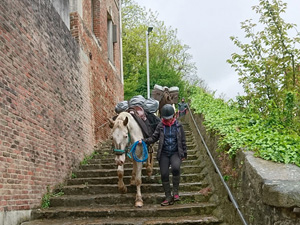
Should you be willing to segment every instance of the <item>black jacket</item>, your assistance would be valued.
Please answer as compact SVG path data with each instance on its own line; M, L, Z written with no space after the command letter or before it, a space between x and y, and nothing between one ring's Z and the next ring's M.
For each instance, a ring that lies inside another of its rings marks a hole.
M164 126L162 122L160 122L157 126L152 136L153 137L145 138L144 141L147 144L151 144L159 140L157 154L157 159L159 162L161 154L164 142ZM181 124L177 121L175 121L177 128L177 132L178 152L179 156L181 159L183 158L187 159L187 151L185 134L183 128L182 124Z

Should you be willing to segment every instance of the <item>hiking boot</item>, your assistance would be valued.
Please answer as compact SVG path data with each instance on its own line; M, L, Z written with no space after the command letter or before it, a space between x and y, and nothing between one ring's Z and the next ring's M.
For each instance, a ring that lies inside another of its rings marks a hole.
M164 206L173 205L174 203L173 199L168 199L170 200L166 199L161 203L161 206Z
M170 183L168 182L162 182L163 187L165 194L166 198L165 199L161 204L161 206L166 206L175 204L174 203L173 198L171 194Z
M177 194L175 194L173 198L174 200L175 201L173 202L180 201L180 196Z
M174 201L180 201L180 197L178 193L179 186L180 180L180 176L173 176L173 197Z

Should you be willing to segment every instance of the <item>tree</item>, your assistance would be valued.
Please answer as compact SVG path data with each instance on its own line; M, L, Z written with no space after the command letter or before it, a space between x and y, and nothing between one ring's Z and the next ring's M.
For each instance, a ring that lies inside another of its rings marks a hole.
M153 31L149 34L149 52L150 84L150 89L156 84L170 87L175 86L179 87L180 94L184 96L186 82L193 82L196 80L202 80L197 76L195 63L191 62L192 57L188 52L189 47L187 45L183 45L177 38L177 30L165 26L164 22L157 20L157 15L150 10L148 11L138 5L132 0L122 0L123 41L124 88L124 93L125 99L130 99L132 96L141 94L145 97L147 96L146 53L146 31L149 25L154 27Z
M290 38L290 31L296 28L296 24L286 23L280 15L285 12L287 5L280 0L272 0L272 2L265 0L260 0L258 5L253 7L256 13L260 15L259 22L264 29L255 33L254 30L258 26L251 19L241 23L241 27L246 33L245 37L250 41L247 43L243 43L236 37L231 37L234 44L242 50L243 54L233 53L232 58L226 61L239 73L239 82L243 84L244 89L246 96L242 99L246 101L246 105L255 106L251 108L263 116L274 119L281 122L287 126L291 124L293 120L296 120L299 115L299 94L299 74L300 56L298 47L300 42L298 31L295 38Z

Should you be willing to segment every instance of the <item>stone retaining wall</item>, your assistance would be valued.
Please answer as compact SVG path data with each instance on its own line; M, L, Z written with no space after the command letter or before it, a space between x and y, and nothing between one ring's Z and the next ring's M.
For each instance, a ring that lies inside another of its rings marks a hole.
M287 164L280 164L254 157L253 152L245 151L239 151L237 155L232 160L225 154L218 151L217 142L218 144L218 136L213 133L206 130L203 124L203 117L197 114L194 118L209 150L224 177L228 179L227 183L238 205L240 210L248 225L300 225L300 168L294 165ZM224 186L212 163L207 163L209 164L206 169L209 173L220 203L223 207L224 221L229 224L236 225L242 224L240 217L230 201L228 195ZM205 157L208 162L211 162L202 142L200 137L196 139L201 147L200 151ZM198 133L191 118L190 113L184 119L190 123L195 135Z

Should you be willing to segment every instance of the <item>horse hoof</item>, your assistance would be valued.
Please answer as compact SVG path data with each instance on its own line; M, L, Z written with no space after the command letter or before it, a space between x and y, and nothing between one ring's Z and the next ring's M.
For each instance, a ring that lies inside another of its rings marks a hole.
M147 167L146 170L146 172L149 178L151 176L153 171L151 167Z
M125 185L123 188L119 188L119 192L123 194L127 193L127 187Z
M136 201L135 203L135 207L140 208L144 207L143 206L143 202L141 201Z
M152 171L147 171L147 176L150 177L152 176Z

